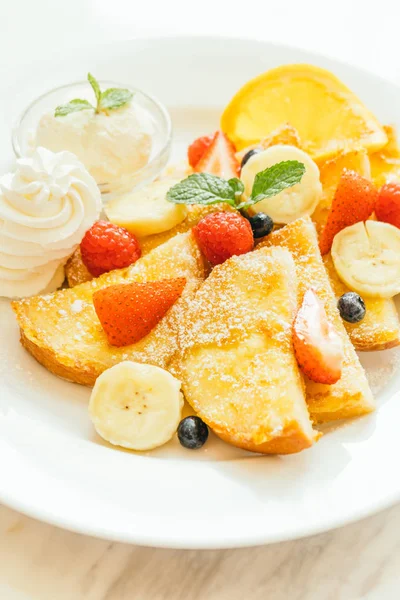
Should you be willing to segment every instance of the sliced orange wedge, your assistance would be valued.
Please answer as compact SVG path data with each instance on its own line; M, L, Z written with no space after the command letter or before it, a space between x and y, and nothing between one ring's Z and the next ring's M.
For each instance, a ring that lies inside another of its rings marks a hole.
M257 143L282 124L289 123L298 131L303 149L316 160L327 159L341 150L362 146L371 151L377 151L387 143L387 137L385 131L376 118L363 104L341 81L328 71L311 65L297 64L278 67L260 75L243 86L230 102L224 111L221 120L221 129L227 134L238 150Z
M395 128L388 126L384 126L384 129L387 135L388 142L383 148L376 152L370 154L371 172L372 179L377 187L380 187L387 182L393 180L400 181L400 150L397 143Z

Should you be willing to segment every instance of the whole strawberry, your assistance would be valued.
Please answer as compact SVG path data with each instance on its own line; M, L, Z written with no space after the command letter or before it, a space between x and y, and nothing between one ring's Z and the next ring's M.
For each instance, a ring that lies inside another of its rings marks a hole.
M141 250L137 238L132 234L122 227L117 226L109 222L100 220L95 223L86 233L80 245L83 263L95 278L106 272L116 269L124 268L136 262L141 257Z
M240 255L248 252L252 250L254 246L254 239L251 227L249 221L236 212L217 212L208 215L199 221L199 222L193 229L194 236L202 252L208 261L214 266L222 263L229 258L235 255Z
M390 182L383 185L379 192L378 198L376 203L375 212L378 220L385 222L400 228L400 183Z

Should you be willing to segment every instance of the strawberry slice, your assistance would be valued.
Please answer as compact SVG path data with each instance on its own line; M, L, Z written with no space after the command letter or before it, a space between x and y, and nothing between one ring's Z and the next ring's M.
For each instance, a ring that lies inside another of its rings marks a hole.
M188 160L191 167L195 168L198 163L207 150L211 145L215 137L216 133L214 133L211 135L203 136L196 139L188 148Z
M371 182L353 171L344 169L338 184L324 230L322 232L319 243L321 254L325 254L330 251L335 235L341 230L358 222L367 220L373 213L378 194L378 192Z
M110 286L93 293L93 303L98 317L110 344L119 347L128 345L138 342L152 330L181 295L186 283L186 278L177 278L152 282L120 284Z
M224 133L218 130L215 135L212 143L203 155L195 167L195 171L200 172L207 172L223 178L228 179L238 176L240 166L238 161L235 156L235 148Z
M293 343L295 355L300 368L305 375L314 382L325 384L334 384L341 378L343 357L343 347L341 339L333 326L328 320L323 304L313 289L309 289L304 296L302 304L297 314L293 327Z

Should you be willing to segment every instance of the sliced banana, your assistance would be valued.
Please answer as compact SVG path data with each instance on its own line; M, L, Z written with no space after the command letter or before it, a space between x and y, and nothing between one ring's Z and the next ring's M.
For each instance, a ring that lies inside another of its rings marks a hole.
M112 444L127 448L141 451L153 449L164 444L170 440L176 431L180 421L183 404L183 396L180 391L181 383L167 371L156 366L126 361L114 366L102 373L97 379L91 395L89 406L89 414L95 428L99 435Z
M138 190L116 198L108 203L105 208L106 215L112 223L124 227L129 231L139 237L143 237L163 232L173 228L184 220L187 214L187 209L185 205L180 205L172 203L166 200L166 195L169 189L174 185L180 181L172 178L154 182Z
M339 232L334 239L331 251L333 262L340 279L352 290L364 296L387 298L393 297L400 292L400 229L389 224L372 220L368 220L348 227Z
M313 213L322 196L322 186L320 180L319 170L315 162L305 152L294 146L284 145L275 145L252 156L243 167L241 174L241 178L245 187L245 197L250 196L256 174L281 161L296 160L303 163L306 169L301 182L281 192L276 196L263 200L249 208L250 213L265 212L273 219L275 223L286 224Z

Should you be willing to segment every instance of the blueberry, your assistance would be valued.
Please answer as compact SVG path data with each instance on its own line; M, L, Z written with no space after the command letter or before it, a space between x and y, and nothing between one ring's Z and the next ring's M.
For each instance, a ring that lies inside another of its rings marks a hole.
M272 218L268 215L264 213L260 212L248 218L253 232L254 238L260 238L268 235L272 232L274 224Z
M255 148L248 151L243 157L241 163L241 170L243 167L248 161L252 156L260 152L260 150Z
M189 449L197 449L203 446L207 439L209 434L207 425L197 416L190 416L183 419L178 426L177 435L182 446Z
M356 323L360 321L364 318L366 313L366 309L365 304L363 300L357 293L353 292L348 292L341 296L338 302L338 308L342 319L350 323Z

